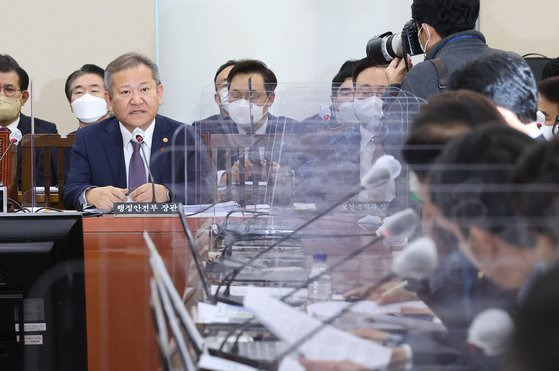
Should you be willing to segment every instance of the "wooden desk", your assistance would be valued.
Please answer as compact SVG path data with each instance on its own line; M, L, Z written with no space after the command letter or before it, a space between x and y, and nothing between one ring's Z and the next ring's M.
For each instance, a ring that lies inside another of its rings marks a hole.
M158 248L180 292L184 288L190 255L179 219L174 217L130 218L108 216L84 218L84 240L86 299L88 346L88 363L89 371L108 370L118 370L151 371L159 369L159 360L149 302L150 294L149 281L152 275L149 263L149 253L142 236L143 231L147 230ZM194 219L190 221L192 229L197 228L204 220Z

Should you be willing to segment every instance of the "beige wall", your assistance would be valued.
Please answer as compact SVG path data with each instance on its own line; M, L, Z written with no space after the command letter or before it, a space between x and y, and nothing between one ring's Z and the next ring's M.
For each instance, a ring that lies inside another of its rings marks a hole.
M556 43L559 38L559 27L557 23L557 16L559 12L559 1L553 0L481 0L480 21L480 29L485 35L489 44L494 47L516 52L522 55L531 52L541 53L549 57L559 57L559 50Z
M155 59L155 23L154 0L57 0L53 1L37 0L25 0L23 1L11 1L2 7L2 32L0 38L0 53L7 53L13 56L28 73L33 80L33 111L36 116L56 123L60 133L67 133L76 129L77 121L71 113L64 92L64 84L68 75L86 63L94 63L104 68L115 57L128 51L137 51ZM29 102L24 108L23 112L29 114Z

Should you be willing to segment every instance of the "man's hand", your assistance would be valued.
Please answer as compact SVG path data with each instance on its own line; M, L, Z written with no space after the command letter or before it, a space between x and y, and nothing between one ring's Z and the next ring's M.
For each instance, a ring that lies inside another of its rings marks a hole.
M369 284L351 290L343 294L344 297L349 300L357 298L361 300L367 300L367 299L376 301L379 305L383 305L391 303L408 301L413 300L417 300L416 294L403 288L399 288L395 290L393 288L399 285L402 281L400 280L392 280L373 291L366 297L362 296L373 286Z
M404 78L407 73L406 66L403 58L394 58L386 69L385 74L390 85L396 84L403 85ZM407 56L408 60L408 64L411 70L412 64L411 58Z
M238 183L240 180L240 175L239 177L240 169L240 163L241 162L237 161L232 165L231 171L232 181L232 183ZM245 182L249 176L252 175L253 169L252 162L249 160L245 159L245 167L244 171L245 177Z
M270 170L273 174L277 174L281 166L276 162L272 163L271 169L268 169L267 162L265 159L261 161L260 169L261 174L257 177L261 180L266 180L268 177L268 170ZM245 181L250 179L254 181L254 169L255 167L249 159L245 159ZM232 166L231 171L232 183L238 183L240 178L239 175L240 165L238 160ZM223 184L223 178L222 181Z
M152 190L152 183L144 183L144 184L135 189L129 196L132 201L137 202L143 202L148 203L153 201ZM167 197L167 188L160 184L154 184L155 192L155 202L165 202L169 201Z
M128 200L126 194L128 191L127 189L123 189L111 186L106 186L104 187L100 187L92 188L86 191L85 194L86 201L88 205L93 205L99 209L108 210L112 210L115 202L124 202Z

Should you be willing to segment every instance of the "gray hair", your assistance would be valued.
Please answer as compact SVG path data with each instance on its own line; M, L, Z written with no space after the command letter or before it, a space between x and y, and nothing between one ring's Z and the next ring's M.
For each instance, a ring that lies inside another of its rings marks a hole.
M105 89L112 95L112 78L113 74L121 71L127 69L135 67L139 65L144 65L151 70L153 78L159 86L160 80L159 73L157 65L148 58L143 55L135 52L130 52L117 57L114 61L110 62L105 71L104 81Z

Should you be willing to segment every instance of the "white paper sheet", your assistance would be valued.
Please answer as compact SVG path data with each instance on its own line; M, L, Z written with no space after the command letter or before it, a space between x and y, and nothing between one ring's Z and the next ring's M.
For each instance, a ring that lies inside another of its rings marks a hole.
M257 369L249 366L214 356L205 353L202 354L198 363L198 368L219 371L257 371Z
M375 301L365 300L367 301L362 301L355 305L351 310L353 312L374 315L379 314L400 313L402 307L425 308L429 308L421 301L410 301L395 303L384 305L378 305ZM330 302L315 303L307 306L307 313L313 317L322 318L329 317L341 311L348 303L341 301L328 301Z
M327 326L299 347L297 352L303 354L306 358L320 360L350 360L370 368L378 368L388 366L391 354L390 349L334 328ZM258 319L279 338L289 344L293 344L322 323L320 321L305 314L276 299L249 288L244 300L244 306L253 311Z

